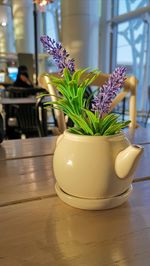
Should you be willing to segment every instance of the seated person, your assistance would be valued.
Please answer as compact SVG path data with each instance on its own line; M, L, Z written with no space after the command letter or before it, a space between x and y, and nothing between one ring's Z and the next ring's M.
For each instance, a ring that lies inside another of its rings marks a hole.
M31 88L33 88L33 85L29 78L28 70L26 66L22 65L18 67L18 71L17 78L13 85L16 87Z

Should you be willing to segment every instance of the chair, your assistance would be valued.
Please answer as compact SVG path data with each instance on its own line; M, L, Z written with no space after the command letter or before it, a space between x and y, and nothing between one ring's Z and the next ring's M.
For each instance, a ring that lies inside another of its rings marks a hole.
M19 138L23 135L27 136L25 137L41 136L38 121L38 113L36 109L36 101L35 99L35 103L24 103L10 104L6 106L5 105L6 121L6 134L8 138ZM35 97L36 93L36 89L35 91L34 88L28 89L30 88L22 88L10 87L8 88L7 89L7 96L10 98L26 98L30 96L31 96ZM44 120L47 119L45 115Z
M55 109L53 110L52 108L53 119L54 117L54 122L55 126L53 130L54 130L54 134L58 135L62 133L63 133L66 128L66 124L65 119L63 112L60 111ZM51 100L54 101L58 100L57 99L57 91L50 83L49 77L42 75L40 75L39 79L39 83L42 88L44 88L48 91L51 96Z
M129 125L129 127L133 128L133 129L137 127L136 118L136 89L138 81L137 80L134 76L129 76L131 77L127 77L124 84L123 89L116 97L113 101L111 105L110 112L130 93L129 104L129 117L131 121ZM50 84L50 75L48 78L45 74L45 76L42 74L39 78L40 85L47 90L50 94L54 95L55 96L51 96L52 101L56 101L57 92L55 88ZM61 134L65 129L66 127L64 116L61 111L55 110L55 114L58 124L58 128ZM106 82L110 75L108 74L102 74L100 73L98 77L94 80L90 86L96 86L100 87L101 86ZM85 77L86 79L87 73L82 76L84 80ZM58 77L57 73L53 74L49 74Z

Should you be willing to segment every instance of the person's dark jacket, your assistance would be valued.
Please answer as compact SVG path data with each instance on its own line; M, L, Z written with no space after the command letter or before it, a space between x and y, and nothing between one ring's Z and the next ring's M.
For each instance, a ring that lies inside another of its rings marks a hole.
M33 85L29 78L29 76L27 72L18 72L17 78L13 85L16 87L31 88L33 88Z
M20 79L17 79L14 83L13 85L16 87L28 88L32 88L33 86L28 84Z

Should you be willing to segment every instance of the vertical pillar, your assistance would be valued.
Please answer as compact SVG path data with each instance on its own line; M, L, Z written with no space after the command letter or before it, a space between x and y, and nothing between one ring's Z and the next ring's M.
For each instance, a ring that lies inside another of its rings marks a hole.
M52 6L54 5L52 3L50 6L49 4L47 8L46 12L47 11L45 15L46 15L46 34L57 41L59 40L58 31L58 26L56 14L56 8Z
M33 4L32 0L14 0L12 1L13 5L13 11L14 23L14 27L16 43L16 47L17 53L34 53L34 31L33 12Z
M40 37L44 34L44 19L45 13L38 11L37 10L37 41L38 53L43 53L43 47L40 41ZM38 10L38 8L36 9Z
M15 53L16 51L15 46L15 42L13 28L13 21L12 17L11 6L7 5L0 5L0 39L1 39L0 46L0 52ZM5 26L2 26L4 22Z
M113 34L116 34L115 29L113 33L112 30L112 26L110 22L108 22L111 18L111 11L112 13L111 5L112 1L110 0L105 1L101 0L101 10L100 29L100 40L99 44L100 58L100 69L105 73L109 73L112 71L111 67L112 63L112 59L115 55L114 56L115 49L113 49L116 44L114 42L111 48L111 39Z
M75 58L76 66L78 68L89 67L93 68L98 67L98 53L99 31L99 0L63 0L62 3L62 42L66 49L70 52L71 56Z

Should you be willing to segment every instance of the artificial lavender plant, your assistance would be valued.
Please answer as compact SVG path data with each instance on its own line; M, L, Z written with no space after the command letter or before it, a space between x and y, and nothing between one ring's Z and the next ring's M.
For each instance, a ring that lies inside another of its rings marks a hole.
M113 73L112 73L108 79L108 81L100 88L98 93L94 98L92 106L92 110L94 111L98 111L99 115L100 119L101 118L107 113L109 113L110 108L112 101L116 96L118 92L123 86L125 80L126 68L122 66L123 67L117 67Z
M66 68L72 73L75 71L74 60L69 58L69 53L67 53L66 49L63 49L62 45L54 40L53 40L48 36L41 36L41 38L40 39L44 47L48 54L52 55L55 62L60 72L63 72L63 69Z
M105 84L99 89L97 94L94 97L92 104L92 110L89 109L88 99L84 99L84 93L87 87L98 77L99 73L96 69L92 71L86 75L83 74L90 68L75 70L74 59L70 59L69 55L65 49L63 49L62 45L54 40L47 36L42 36L41 41L45 50L52 56L59 70L60 75L56 77L57 76L46 74L49 76L51 84L55 86L60 94L59 95L57 101L53 102L46 102L47 107L51 106L64 112L73 122L74 126L68 129L72 133L83 135L112 135L120 132L121 129L125 127L131 121L123 122L118 121L118 115L111 113L109 115L111 104L113 100L122 86L125 80L125 75L126 71L125 67L120 67L116 68L114 72L110 76Z

